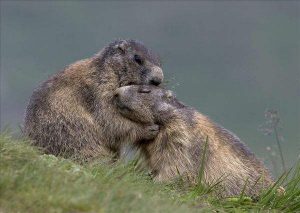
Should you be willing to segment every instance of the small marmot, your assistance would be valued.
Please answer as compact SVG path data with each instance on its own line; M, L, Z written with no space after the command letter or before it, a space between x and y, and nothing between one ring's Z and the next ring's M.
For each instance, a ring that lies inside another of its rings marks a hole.
M170 181L179 174L186 177L195 185L198 181L199 170L204 151L206 140L208 137L207 148L205 153L204 166L203 183L210 184L221 181L219 186L223 189L218 191L220 196L235 196L240 194L245 186L245 195L255 197L264 189L274 183L270 174L259 159L241 142L239 138L229 131L214 122L204 115L189 107L177 100L171 92L154 86L126 86L117 89L116 102L120 113L125 117L142 125L158 124L160 127L160 131L157 137L152 141L137 141L135 144L144 155L147 163L156 181Z
M145 84L159 85L163 80L163 74L159 58L141 43L135 40L118 40L111 43L97 54L90 58L78 61L68 66L63 70L41 84L33 93L26 111L24 126L24 134L32 140L34 145L41 147L48 153L56 155L62 155L66 157L73 156L78 156L82 158L89 158L97 156L114 154L118 155L120 145L124 142L131 141L135 141L142 138L152 138L156 136L157 132L157 126L141 126L122 117L117 111L113 101L115 90L119 87L134 84L138 85Z

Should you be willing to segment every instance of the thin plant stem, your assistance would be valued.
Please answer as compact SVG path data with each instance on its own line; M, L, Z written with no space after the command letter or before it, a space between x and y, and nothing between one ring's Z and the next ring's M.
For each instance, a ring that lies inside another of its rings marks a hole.
M276 178L278 174L277 171L278 173L277 167L277 163L275 159L274 159L272 155L270 155L271 165L272 163L273 171Z
M282 165L284 172L286 171L285 163L282 150L278 134L277 128L278 127L274 126L274 131L276 139L277 144L279 151L281 159Z

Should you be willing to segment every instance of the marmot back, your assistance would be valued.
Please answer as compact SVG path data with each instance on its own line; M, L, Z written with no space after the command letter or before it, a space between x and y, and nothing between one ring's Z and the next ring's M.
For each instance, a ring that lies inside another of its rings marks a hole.
M145 143L136 143L136 146L140 148L154 176L154 179L158 181L170 181L180 174L187 177L193 184L197 183L200 166L206 140L208 136L208 146L206 151L206 155L204 171L204 183L211 184L222 180L219 192L221 196L235 196L240 194L245 186L245 194L249 196L256 196L265 188L271 185L273 181L270 174L264 166L246 146L241 142L239 138L229 131L212 121L204 115L178 101L170 91L151 86L126 86L118 89L117 104L119 107L119 111L123 116L142 124L160 124L160 132L154 141Z
M117 113L113 99L115 91L118 87L132 84L148 84L159 85L163 80L163 74L160 63L159 58L141 43L134 40L119 40L110 44L93 57L75 62L40 85L33 93L26 111L24 130L25 135L33 141L33 144L43 148L45 152L56 155L71 156L79 156L85 158L113 154L117 155L121 144L127 141L134 141L140 138L154 137L153 131L149 131L149 135L141 135L140 132L150 129L149 127L138 125L124 118Z

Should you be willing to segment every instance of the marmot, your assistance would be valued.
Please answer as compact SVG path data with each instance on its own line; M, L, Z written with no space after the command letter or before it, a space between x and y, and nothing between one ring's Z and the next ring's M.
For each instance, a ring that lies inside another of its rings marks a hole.
M133 86L122 87L117 89L116 102L119 112L125 117L142 125L158 124L160 127L160 131L157 137L152 141L136 141L135 146L139 147L142 154L144 154L146 161L156 181L170 181L179 174L188 179L191 183L196 184L197 182L201 162L207 137L208 139L204 162L203 183L210 184L221 181L219 185L223 190L218 190L220 196L235 196L240 194L245 186L245 195L256 197L262 190L274 183L270 174L259 159L241 142L239 138L229 131L215 123L206 116L189 107L177 100L171 91L166 90L153 86Z
M32 140L34 145L44 148L45 152L56 155L71 156L79 156L84 158L88 158L103 155L118 154L120 144L126 141L134 141L143 138L153 138L156 134L158 130L156 126L141 126L124 118L117 112L113 102L115 91L118 87L134 84L138 85L143 84L148 84L159 85L163 80L163 74L160 62L159 57L152 52L140 42L133 40L118 40L111 43L97 54L90 58L78 61L68 66L63 70L41 84L33 93L26 111L24 126L24 134Z

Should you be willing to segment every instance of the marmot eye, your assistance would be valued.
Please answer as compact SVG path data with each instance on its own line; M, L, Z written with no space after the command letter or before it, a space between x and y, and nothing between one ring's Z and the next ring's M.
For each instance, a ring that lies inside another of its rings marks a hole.
M142 65L143 63L143 59L138 55L134 55L134 59L137 64Z
M143 93L149 93L152 91L148 88L145 87L141 88L138 90L138 92Z

